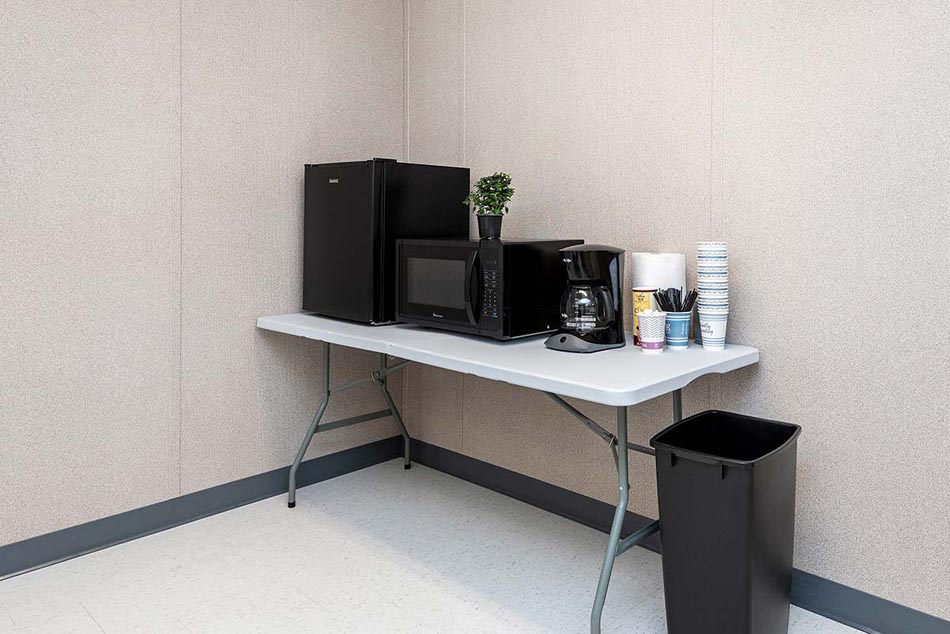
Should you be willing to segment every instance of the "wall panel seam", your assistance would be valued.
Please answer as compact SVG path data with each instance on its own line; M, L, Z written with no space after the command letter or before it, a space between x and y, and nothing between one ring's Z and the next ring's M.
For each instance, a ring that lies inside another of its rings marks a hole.
M404 45L403 90L403 104L404 108L403 119L403 160L409 162L410 135L409 114L409 9L409 4L410 0L403 0L403 20L404 34L403 41Z
M724 20L723 0L711 0L711 62L710 69L711 113L711 138L718 136L718 146L711 144L711 168L715 161L716 169L711 171L710 178L719 180L716 198L712 197L712 179L710 188L711 228L717 237L711 239L725 239L724 232L725 226L724 217L725 213L724 194L724 130L725 58L723 42ZM707 407L723 408L723 393L722 378L719 374L712 380L709 390L715 392L715 401L711 400L714 394L710 393Z
M715 103L715 47L716 37L715 33L716 25L715 15L716 5L716 0L710 0L710 29L709 33L710 39L710 61L709 72L710 104L709 120L710 126L709 135L709 177L707 194L708 198L708 219L710 231L714 224L715 209L714 187L713 182L716 176L715 165Z
M460 78L458 88L458 139L459 165L463 166L467 163L465 153L466 147L466 132L465 128L466 114L466 75L467 57L466 14L467 9L466 0L461 0L459 7L460 13L458 17L461 40L459 74ZM465 448L465 431L466 419L464 409L465 405L466 387L465 375L463 374L459 381L458 400L459 426L459 451L464 454Z
M466 0L461 0L459 7L459 14L458 18L462 45L460 53L461 56L458 91L458 136L457 141L458 147L459 165L465 166L465 113L466 105L465 101L466 95L465 89L466 75L466 56L467 52L466 47L467 43L466 36Z
M182 438L183 416L183 238L184 234L183 227L184 206L183 199L183 0L179 0L179 129L179 290L179 301L178 380L178 458L177 462L178 480L178 496L182 495Z

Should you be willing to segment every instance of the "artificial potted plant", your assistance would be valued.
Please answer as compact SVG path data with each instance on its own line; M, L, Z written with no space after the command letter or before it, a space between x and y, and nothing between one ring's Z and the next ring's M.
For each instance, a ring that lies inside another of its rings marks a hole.
M511 175L499 172L489 176L484 176L477 181L473 190L464 202L472 205L478 221L479 236L483 239L496 239L500 237L503 215L509 211L507 206L515 191L511 187Z

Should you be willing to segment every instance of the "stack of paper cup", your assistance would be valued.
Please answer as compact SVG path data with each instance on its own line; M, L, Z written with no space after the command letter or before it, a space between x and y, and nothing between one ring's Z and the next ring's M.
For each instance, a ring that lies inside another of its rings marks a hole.
M728 255L726 242L700 242L697 246L697 276L698 294L697 307L703 347L709 349L724 349L729 306Z

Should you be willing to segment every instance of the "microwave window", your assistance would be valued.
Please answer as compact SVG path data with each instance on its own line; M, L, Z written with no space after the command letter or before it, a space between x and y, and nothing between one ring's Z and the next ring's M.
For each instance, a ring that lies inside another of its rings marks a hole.
M412 304L461 309L466 305L464 295L466 266L464 260L409 257L407 261L407 301Z

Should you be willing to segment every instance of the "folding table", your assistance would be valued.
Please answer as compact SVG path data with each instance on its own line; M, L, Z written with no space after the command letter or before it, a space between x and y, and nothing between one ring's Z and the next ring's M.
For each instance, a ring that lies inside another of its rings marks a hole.
M590 619L591 634L600 634L603 608L615 558L660 529L658 520L621 539L621 530L629 496L628 450L654 455L653 449L627 441L627 407L671 392L673 396L673 422L679 421L682 413L681 389L698 377L712 373L725 373L758 362L758 350L743 346L728 345L722 350L706 350L693 343L684 351L666 351L657 355L645 354L628 339L626 347L592 354L573 354L545 349L542 337L504 342L423 328L411 325L369 326L298 313L258 318L257 328L321 341L323 349L322 400L290 468L288 506L295 506L296 473L315 433L390 416L396 423L404 441L404 467L411 468L410 436L387 388L387 376L413 362L442 368L541 391L609 445L618 474L619 494ZM339 420L321 423L332 394L369 382L377 384L387 408ZM329 358L330 344L380 353L379 368L363 379L331 388ZM616 436L562 398L569 397L616 407L617 422ZM400 360L391 365L390 357Z

